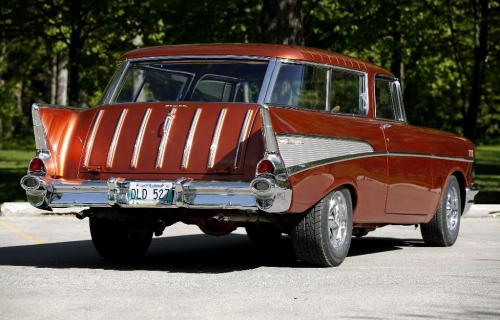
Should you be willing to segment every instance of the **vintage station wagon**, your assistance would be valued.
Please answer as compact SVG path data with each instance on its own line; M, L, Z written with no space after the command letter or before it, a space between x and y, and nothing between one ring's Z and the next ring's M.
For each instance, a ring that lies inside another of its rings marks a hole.
M99 106L88 109L78 109L40 104L33 105L33 120L37 153L21 183L31 204L44 209L74 206L90 207L77 217L89 217L92 238L97 251L105 258L137 257L145 253L154 234L160 236L165 228L177 222L197 224L204 233L218 236L228 234L240 226L245 227L250 238L260 244L268 244L279 239L283 233L290 234L298 260L321 266L338 266L347 255L352 238L388 224L410 225L419 224L424 241L429 245L448 246L454 244L459 231L461 215L468 209L476 192L472 180L474 145L467 139L448 133L411 126L407 124L399 82L390 72L365 62L331 52L314 49L277 45L226 44L165 46L134 50L123 56Z

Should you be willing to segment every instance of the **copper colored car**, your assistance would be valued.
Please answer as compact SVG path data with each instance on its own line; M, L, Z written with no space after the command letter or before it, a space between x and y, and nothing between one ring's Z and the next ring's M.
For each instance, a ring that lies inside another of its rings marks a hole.
M472 180L474 145L465 138L449 133L416 127L407 124L399 82L389 71L359 60L323 50L277 45L182 45L139 49L124 54L100 104L87 110L34 103L32 111L37 153L21 183L31 204L45 209L75 206L89 207L77 216L89 217L92 240L99 254L106 258L129 258L144 255L154 235L161 235L165 228L177 222L196 224L207 234L219 236L231 233L238 227L245 227L250 239L265 245L278 241L284 233L291 237L298 261L321 266L338 266L347 255L352 238L388 224L409 225L420 224L423 241L428 245L449 246L457 240L461 216L469 207L476 192Z

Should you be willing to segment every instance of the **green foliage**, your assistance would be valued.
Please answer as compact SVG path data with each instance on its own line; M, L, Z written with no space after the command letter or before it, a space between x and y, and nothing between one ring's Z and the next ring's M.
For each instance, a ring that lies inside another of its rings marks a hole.
M500 196L500 145L490 145L488 146L478 146L476 149L475 176L475 183L479 186L480 192L476 198L476 201L480 203L498 203Z
M123 53L136 47L170 44L220 42L260 42L264 39L261 25L262 1L256 0L229 1L225 0L136 0L114 1L29 0L25 1L5 0L0 3L0 139L22 137L31 134L30 107L33 102L49 102L54 99L51 95L51 83L54 73L54 59L67 60L70 73L69 98L79 106L92 106L98 104L106 84L115 69L115 62ZM379 0L302 0L303 33L307 46L328 49L367 60L390 70L403 81L408 118L412 124L462 133L464 117L469 106L476 34L473 5L476 1L466 0L447 1L439 0ZM493 58L500 56L500 5L498 0L490 0L489 33L488 46L489 58L486 63L483 89L478 122L478 142L491 143L500 140L500 94L498 88L500 81L500 59Z
M0 203L7 201L25 200L25 194L19 184L21 177L26 174L26 170L29 162L34 155L34 151L8 150L1 149L0 152L0 175L1 179L0 184Z

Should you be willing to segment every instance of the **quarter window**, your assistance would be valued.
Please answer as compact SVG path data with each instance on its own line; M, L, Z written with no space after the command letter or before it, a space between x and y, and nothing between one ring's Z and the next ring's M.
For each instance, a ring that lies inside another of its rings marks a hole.
M290 106L319 110L325 110L326 106L326 79L327 69L308 65L290 64L283 64L280 69L271 98L271 104L277 105Z
M397 120L395 109L395 100L392 91L393 86L393 82L385 79L376 79L375 82L376 108L376 117L378 118L392 120Z

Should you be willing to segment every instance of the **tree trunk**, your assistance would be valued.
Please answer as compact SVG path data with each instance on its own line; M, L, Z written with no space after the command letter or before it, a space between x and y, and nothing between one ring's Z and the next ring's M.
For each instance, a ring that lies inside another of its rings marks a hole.
M477 134L477 123L481 99L485 72L485 66L487 55L488 22L488 0L472 0L474 11L475 33L474 58L474 62L470 96L469 101L469 106L464 121L463 127L464 135L471 140L475 141Z
M68 63L69 77L68 96L70 105L79 105L80 87L80 67L81 51L83 44L81 36L81 29L82 25L81 16L81 5L79 1L70 1L71 29L70 40L68 46Z
M304 45L304 36L301 12L302 0L264 0L261 15L261 25L263 40L267 43L271 43L297 45Z
M56 98L55 103L59 105L67 105L68 85L68 71L67 67L68 61L67 56L63 55L58 57L57 72L57 85Z
M403 57L404 39L401 30L401 4L397 0L393 7L392 16L393 25L391 27L391 31L393 39L392 53L391 66L391 71L400 81L402 91L404 91L405 83L405 66L403 61Z

